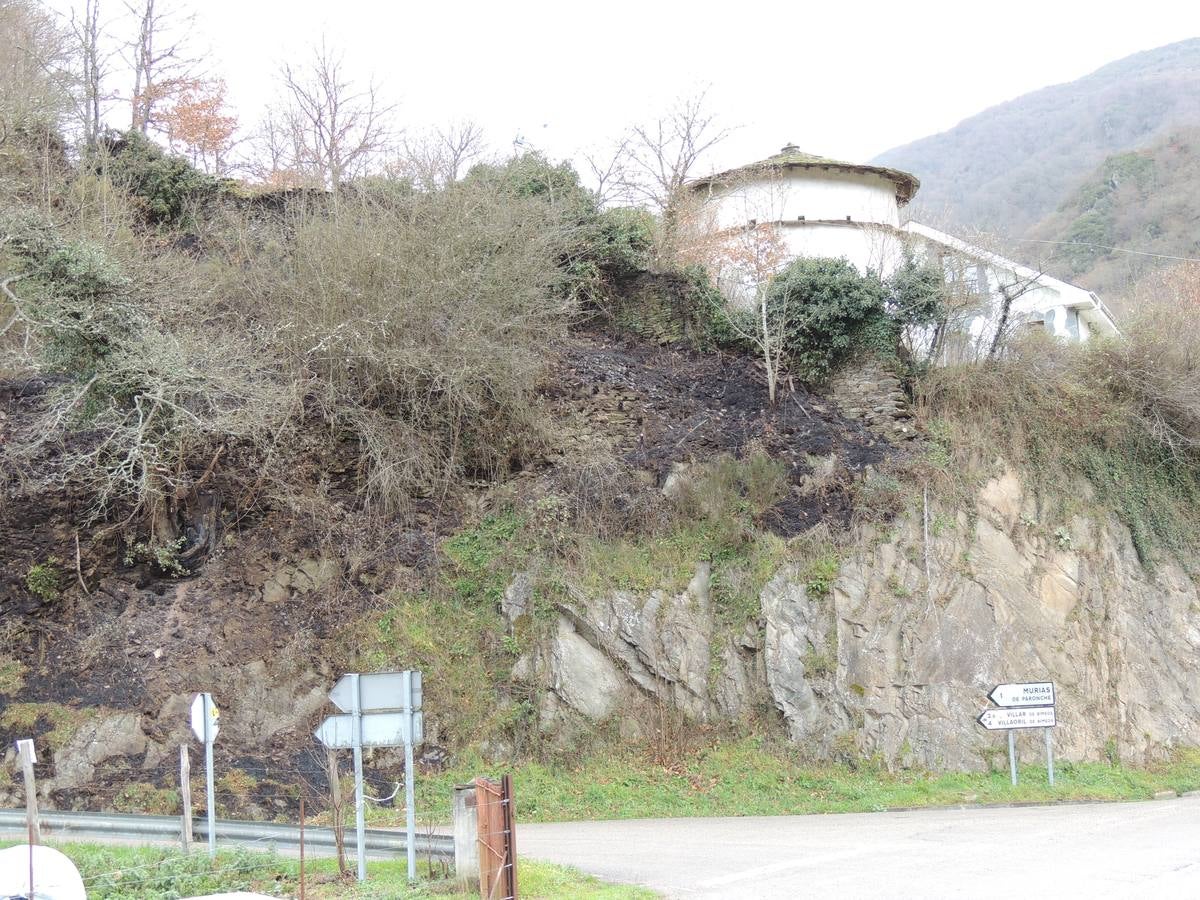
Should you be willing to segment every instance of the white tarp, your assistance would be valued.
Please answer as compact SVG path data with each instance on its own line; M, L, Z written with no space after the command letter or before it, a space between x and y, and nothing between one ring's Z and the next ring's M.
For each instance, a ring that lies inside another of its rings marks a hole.
M49 847L38 845L33 847L33 900L87 900L83 881L77 869L70 859L59 851ZM29 898L30 847L26 844L0 850L0 898L20 897Z

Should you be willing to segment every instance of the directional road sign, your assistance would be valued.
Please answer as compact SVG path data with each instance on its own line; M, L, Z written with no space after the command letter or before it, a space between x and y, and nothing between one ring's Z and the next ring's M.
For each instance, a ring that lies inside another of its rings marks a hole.
M404 672L384 672L358 675L361 708L363 712L381 710L399 710L405 708L404 687ZM354 705L353 690L355 675L348 674L341 677L329 694L330 699L342 712L352 712ZM413 671L411 675L412 681L412 707L413 711L422 709L422 684L420 671Z
M997 685L988 696L997 706L1008 708L1016 707L1053 706L1055 702L1055 694L1053 682L1039 682L1037 683L1014 683Z
M423 712L413 713L413 734L410 741L407 732L408 715L402 712L362 713L362 747L400 746L407 743L420 744L423 740ZM326 718L314 733L315 737L326 746L333 749L345 749L354 747L354 717L350 715L334 715Z
M205 697L208 696L208 714L210 721L208 739L215 740L219 731L219 710L211 699L211 695L197 694L194 699L190 711L190 720L191 728L197 739L202 742L206 741L205 724Z
M1055 708L1051 706L1002 709L987 709L976 720L988 730L997 730L1031 728L1046 728L1056 726Z

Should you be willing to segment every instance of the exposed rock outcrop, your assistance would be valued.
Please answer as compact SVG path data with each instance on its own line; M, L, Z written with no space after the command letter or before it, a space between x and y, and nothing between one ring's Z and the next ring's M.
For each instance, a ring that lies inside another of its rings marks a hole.
M1200 598L1196 584L1180 566L1166 559L1151 573L1141 565L1125 528L1110 517L1077 515L1068 522L1042 525L1037 503L1014 472L1005 469L984 486L970 511L931 508L928 543L920 508L889 526L865 526L842 556L841 568L827 596L814 596L805 581L803 559L785 565L762 590L760 622L735 637L716 625L703 564L683 594L615 592L578 599L564 610L549 648L524 661L523 673L547 687L553 728L568 710L593 721L618 716L635 720L646 701L667 702L698 722L741 718L765 700L775 707L790 737L821 757L853 750L894 764L956 769L983 768L1003 752L1003 735L986 732L974 722L993 683L1015 680L1053 680L1058 686L1059 726L1055 738L1059 753L1069 759L1101 758L1115 752L1138 763L1160 757L1176 745L1200 743ZM1029 755L1040 753L1040 743L1027 738Z

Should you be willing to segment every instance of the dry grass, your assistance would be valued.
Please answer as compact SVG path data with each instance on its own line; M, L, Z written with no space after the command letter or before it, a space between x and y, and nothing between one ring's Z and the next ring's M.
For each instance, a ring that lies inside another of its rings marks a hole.
M225 211L207 221L194 243L176 247L175 237L135 228L129 206L100 176L80 175L61 198L64 214L53 226L22 206L0 209L5 271L21 275L0 314L22 338L23 371L57 379L40 418L12 440L7 462L38 482L82 482L92 495L95 516L125 515L132 525L150 530L149 549L170 548L184 530L204 524L201 488L219 486L245 503L267 491L294 495L297 456L325 448L343 460L373 507L389 512L408 510L414 497L439 497L463 479L499 473L543 445L548 435L533 392L546 364L545 349L568 324L573 309L557 290L560 254L572 235L540 199L514 196L499 185L476 179L424 194L387 185L353 192L332 212L311 204L280 210Z
M1061 346L1047 339L1028 340L1014 346L1004 358L977 365L944 368L930 373L920 386L921 415L935 441L924 474L941 487L969 493L1000 455L1025 468L1034 484L1050 496L1062 494L1061 486L1084 475L1101 503L1127 524L1142 561L1151 562L1158 547L1180 550L1193 545L1200 490L1200 305L1169 298L1159 301L1147 300L1121 340L1092 342L1081 346Z

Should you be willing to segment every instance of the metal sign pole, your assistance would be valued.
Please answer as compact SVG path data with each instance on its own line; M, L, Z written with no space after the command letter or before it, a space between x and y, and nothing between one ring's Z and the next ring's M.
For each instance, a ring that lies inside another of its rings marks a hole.
M1055 782L1051 728L1043 728L1047 759L1047 769L1049 786L1053 787Z
M1012 728L1007 731L1008 737L1008 750L1010 767L1011 785L1016 786L1018 782L1017 764L1015 752L1015 733Z
M407 726L405 746L406 847L408 880L413 883L416 879L415 816L414 755L413 744L414 740L413 679L411 670L405 670L404 675L404 710L407 720Z
M205 691L203 695L203 712L206 773L206 781L208 848L210 857L215 857L216 850L215 831L215 796L213 767L212 700L211 695Z
M365 834L365 812L362 753L362 720L360 678L360 674L352 674L352 683L353 755L355 778L356 832L357 877L360 882L366 881Z

